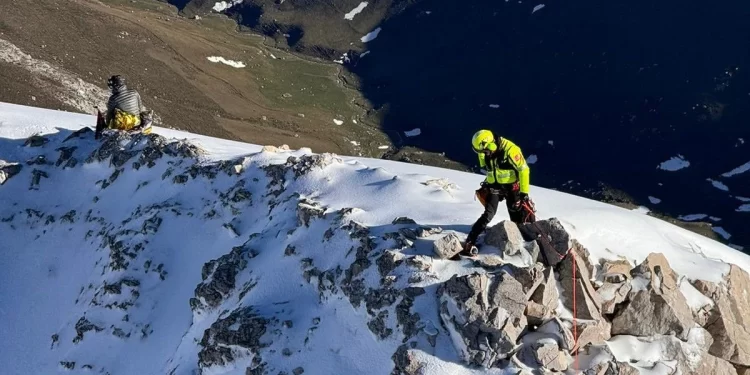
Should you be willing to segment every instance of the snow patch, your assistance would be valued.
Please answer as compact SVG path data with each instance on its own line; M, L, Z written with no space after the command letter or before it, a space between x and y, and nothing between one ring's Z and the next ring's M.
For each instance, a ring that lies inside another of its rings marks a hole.
M730 238L731 238L731 234L721 227L712 227L712 230L727 240Z
M712 183L713 186L718 189L725 191L729 191L729 190L728 186L723 183L719 181L708 178L706 180Z
M374 30L361 38L362 43L367 43L377 38L378 34L379 34L383 28L379 27Z
M356 141L350 141L351 144L355 146L360 146L360 143Z
M536 154L531 154L527 159L527 164L535 164L538 160L538 158Z
M675 157L673 157L666 161L658 165L657 168L668 171L676 171L685 168L689 167L690 163L689 161L685 160L684 156L679 154Z
M693 286L689 281L689 280L683 277L680 281L680 285L679 286L680 290L685 297L689 306L690 306L693 311L699 310L705 306L709 306L714 307L714 302L710 298L704 295Z
M368 6L368 2L361 2L360 4L349 12L344 15L344 18L348 20L353 20L353 19L356 15L360 13Z
M682 357L686 360L689 367L695 368L699 365L705 350L706 337L708 333L702 328L692 328L688 334L688 342L683 342L673 336L663 335L658 335L650 337L638 337L627 335L618 335L606 342L617 361L628 363L638 369L641 374L672 374L677 361Z
M538 5L537 5L533 8L532 13L533 14L538 11L544 8L545 6L545 4L540 4Z
M206 58L213 63L223 63L223 64L231 66L235 68L243 68L247 66L243 63L243 62L230 60L217 56L211 56Z
M381 150L389 149L390 147L386 145L382 145L377 148Z
M333 122L337 125L343 125L344 123L344 121L336 119L333 119Z
M731 171L722 174L722 177L730 177L746 172L750 170L750 161L748 161L748 162L736 168Z
M634 212L644 214L648 214L650 211L651 210L644 206L640 206L632 210Z
M659 204L661 201L661 199L652 196L648 196L649 201L653 204Z
M91 112L94 107L106 108L106 103L109 93L105 90L84 81L76 75L42 60L38 60L27 54L10 42L0 39L0 62L5 62L22 68L32 73L34 82L35 83L54 92L54 96L60 99L63 103L86 113Z
M417 136L421 134L421 130L420 128L416 128L409 131L405 131L404 134L408 137L413 137Z
M224 1L216 2L212 9L216 12L222 12L230 8L243 2L243 0L230 0L228 1Z
M684 215L678 216L678 219L682 221L694 221L701 220L709 216L705 214L690 214L688 215Z

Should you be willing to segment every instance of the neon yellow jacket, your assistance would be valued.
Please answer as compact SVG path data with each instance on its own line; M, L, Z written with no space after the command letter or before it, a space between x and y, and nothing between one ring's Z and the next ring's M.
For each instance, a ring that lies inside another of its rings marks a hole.
M519 181L520 193L529 194L529 183L530 169L519 147L509 140L501 138L498 150L486 157L485 154L479 154L479 161L480 167L487 170L486 182L490 184L510 184Z

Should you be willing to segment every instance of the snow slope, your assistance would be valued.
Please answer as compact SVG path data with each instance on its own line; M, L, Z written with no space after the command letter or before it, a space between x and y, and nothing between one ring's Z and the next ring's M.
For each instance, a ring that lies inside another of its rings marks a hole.
M420 224L458 233L463 238L482 209L472 196L483 176L438 168L381 160L327 155L314 159L310 150L267 152L262 147L159 128L153 131L172 140L171 154L135 169L134 158L118 166L99 150L101 144L88 135L63 142L72 132L95 123L95 117L0 103L0 159L24 164L22 171L0 187L0 326L0 360L7 374L52 374L72 371L117 374L245 374L246 368L261 365L274 374L304 369L305 374L389 374L393 368L392 356L404 341L433 338L437 341L419 354L429 374L504 373L499 369L484 371L463 366L440 319L434 294L437 285L455 274L464 275L477 270L470 262L431 259L432 237L416 240L413 248L403 248L391 234L401 227L393 218L408 217ZM534 186L531 191L541 218L557 217L574 237L589 249L594 259L624 257L637 264L652 252L664 252L675 271L687 278L720 282L732 262L750 271L750 257L719 243L641 213ZM435 273L409 284L413 272L402 264L383 276L380 253L399 259L428 259ZM201 290L220 289L219 271L230 272L233 285L213 302ZM415 285L425 291L415 296L400 294L380 307L381 294L390 291L390 281L401 291ZM146 146L144 140L121 139L120 147L135 154ZM40 147L23 146L25 138L37 133L47 136L49 143ZM230 332L251 332L250 338L207 333L225 322ZM328 277L349 278L351 289L341 290L327 281ZM238 312L264 327L255 331L235 320ZM192 153L191 143L206 151L198 163L184 155ZM245 340L259 347L254 354L231 342ZM25 164L43 154L51 164ZM370 229L363 237L351 220ZM492 224L508 219L505 212L500 211ZM29 183L41 172L39 185ZM411 322L411 314L419 314L417 323Z

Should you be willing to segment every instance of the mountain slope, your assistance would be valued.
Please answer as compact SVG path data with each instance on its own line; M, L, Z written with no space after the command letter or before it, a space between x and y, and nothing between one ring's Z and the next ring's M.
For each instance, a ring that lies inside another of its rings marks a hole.
M479 263L469 260L451 261L432 257L434 241L450 231L462 238L482 210L472 195L482 176L381 160L310 154L309 150L288 151L215 139L166 129L155 129L158 136L134 137L113 134L100 143L84 128L93 122L91 116L52 111L0 103L0 160L22 163L21 169L0 186L0 263L5 266L0 277L1 327L0 360L9 374L70 372L124 374L260 373L315 374L353 373L370 374L408 373L415 362L428 374L515 373L513 364L504 370L463 366L450 326L445 326L438 297L442 286L456 277L490 273ZM689 279L721 284L730 272L729 262L750 270L750 257L718 243L643 214L533 186L532 193L542 218L557 217L567 231L589 250L592 263L622 257L637 265L653 252L665 253L674 272ZM491 259L493 249L482 248L482 259ZM618 336L610 341L621 344L631 336ZM507 219L506 213L499 213L493 224Z

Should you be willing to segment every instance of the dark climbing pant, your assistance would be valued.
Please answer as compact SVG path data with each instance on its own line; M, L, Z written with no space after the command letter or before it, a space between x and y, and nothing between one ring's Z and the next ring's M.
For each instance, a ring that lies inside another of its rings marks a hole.
M494 217L497 211L500 202L505 200L507 208L511 221L517 224L530 223L535 221L534 213L530 212L519 204L520 200L520 192L518 188L518 183L513 184L493 185L484 188L490 190L486 200L485 211L474 224L467 238L467 242L475 243L479 235L483 232Z

